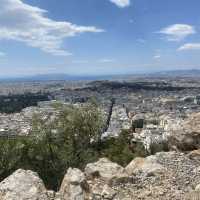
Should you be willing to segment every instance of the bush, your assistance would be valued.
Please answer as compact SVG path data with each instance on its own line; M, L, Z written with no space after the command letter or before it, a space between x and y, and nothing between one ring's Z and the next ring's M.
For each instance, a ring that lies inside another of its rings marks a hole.
M102 156L107 157L114 162L115 162L123 166L125 166L131 162L135 157L143 157L147 155L147 154L143 145L144 144L138 143L131 143L131 134L126 130L122 130L122 131L119 136L120 137L115 138L111 138L105 141L104 142L102 148Z
M23 147L24 147L23 143L21 143L21 141L17 139L9 139L9 140L5 138L0 140L0 180L2 180L7 177L11 173L17 169L18 163L21 158L22 152Z
M72 167L82 168L89 162L97 161L98 155L97 151L99 142L101 138L101 131L103 123L99 109L93 104L89 104L83 107L80 107L57 105L56 106L60 113L55 119L50 116L46 119L42 119L36 115L33 119L32 130L32 135L34 139L29 139L24 141L23 155L21 161L21 167L38 172L48 188L56 190L59 186L65 173L66 173L67 168Z

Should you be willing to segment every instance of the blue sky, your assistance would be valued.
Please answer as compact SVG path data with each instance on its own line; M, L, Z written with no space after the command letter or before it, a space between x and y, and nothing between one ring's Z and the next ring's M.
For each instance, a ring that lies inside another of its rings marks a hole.
M200 17L199 12L200 4L200 0L88 0L0 0L0 76L19 76L50 73L63 73L79 75L127 74L128 73L157 71L179 69L191 69L195 68L200 69L199 57L200 51Z

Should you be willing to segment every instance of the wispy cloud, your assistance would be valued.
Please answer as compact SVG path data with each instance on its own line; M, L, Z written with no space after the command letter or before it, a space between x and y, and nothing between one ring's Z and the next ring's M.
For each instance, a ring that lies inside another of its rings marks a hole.
M160 33L166 35L167 40L172 41L180 41L184 39L188 36L196 33L196 31L194 27L190 25L186 24L175 24L171 25L162 29L157 33Z
M115 5L121 8L127 7L130 6L130 0L111 0L109 1L115 4Z
M104 58L106 59L101 59L97 61L100 63L111 63L116 61L114 59L110 59Z
M191 50L200 50L200 43L187 43L178 48L178 51Z
M161 55L160 54L156 54L156 56L155 54L153 58L157 60L161 58Z
M153 59L159 61L160 60L162 56L161 55L161 49L156 49L153 56Z
M0 40L13 40L23 42L32 47L38 48L45 52L55 55L65 56L71 54L62 48L63 40L66 38L75 36L82 33L87 32L97 33L104 31L101 29L99 29L93 26L80 26L64 21L55 21L47 17L46 18L47 11L39 8L31 6L25 3L20 0L0 0Z

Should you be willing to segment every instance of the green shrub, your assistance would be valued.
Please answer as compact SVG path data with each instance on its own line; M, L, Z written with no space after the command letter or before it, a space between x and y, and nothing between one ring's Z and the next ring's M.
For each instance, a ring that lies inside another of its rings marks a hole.
M10 139L4 138L0 140L0 180L2 180L5 178L18 168L18 164L22 154L22 150L24 147L24 145L20 140L16 139Z
M122 130L122 131L119 136L119 137L107 139L108 140L104 141L102 148L102 156L107 157L114 162L115 162L123 166L125 166L131 162L135 157L143 157L147 155L144 146L140 143L131 143L131 134L126 130Z

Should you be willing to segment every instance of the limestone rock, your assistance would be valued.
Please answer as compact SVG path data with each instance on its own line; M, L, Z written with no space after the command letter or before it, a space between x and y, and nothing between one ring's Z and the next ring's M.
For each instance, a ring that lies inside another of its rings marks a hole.
M46 190L43 183L39 178L36 173L29 171L19 170L0 183L0 200L122 200L143 200L141 199L150 200L196 200L200 199L200 175L199 164L200 162L199 149L188 154L177 152L161 152L145 158L135 158L125 169L119 165L104 158L94 163L88 164L86 168L85 174L78 169L69 168L65 176L60 189L57 193ZM126 181L131 179L134 181Z
M102 192L101 197L108 200L112 200L115 196L116 195L116 191L112 189L112 188L107 185L105 185Z
M146 158L136 158L130 163L129 164L125 169L129 175L131 175L135 174L139 172L146 173L144 174L151 175L157 173L163 172L164 171L164 167L160 164L157 161L155 156L150 156Z
M0 183L0 199L3 200L48 200L47 192L45 187L42 181L38 176L37 173L20 169L16 171L11 175L5 179Z
M106 158L102 158L97 161L98 162L87 164L87 165L85 169L85 173L87 177L87 178L91 179L96 177L104 180L105 181L109 182L109 184L115 184L128 181L129 178L128 175L122 166L121 166L116 163L111 162L111 161Z
M79 169L73 168L75 169L69 168L66 175L65 176L61 185L60 191L59 192L61 200L85 200L88 192L89 192L89 187L85 178L85 175Z
M200 159L200 149L192 151L189 153L188 152L188 157L191 159Z
M48 190L47 192L48 200L55 200L55 192L51 190Z
M199 184L195 187L195 191L200 191L200 184Z

